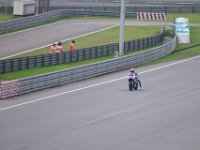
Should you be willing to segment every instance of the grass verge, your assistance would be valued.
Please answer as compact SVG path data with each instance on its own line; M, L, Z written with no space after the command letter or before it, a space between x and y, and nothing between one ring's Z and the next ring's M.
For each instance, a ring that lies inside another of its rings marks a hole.
M189 44L183 44L177 45L177 46L174 52L169 55L159 59L146 63L143 65L148 65L155 64L163 62L167 62L168 61L182 59L194 56L200 55L200 46L195 46L196 45L200 44L200 36L199 38L200 32L200 27L191 27L190 33L191 35L190 39L191 43ZM193 47L194 45L195 47Z
M190 48L186 49L188 50L180 51L175 52L177 51L175 51L172 53L166 56L159 59L155 60L152 61L141 65L141 66L150 65L156 64L164 62L168 62L169 61L183 59L191 57L200 55L200 46L192 48Z
M165 21L170 22L174 22L174 18L177 17L177 18L180 17L188 18L189 20L190 25L191 23L194 24L200 24L200 14L167 14L167 20Z
M0 13L0 22L8 21L14 19L18 19L22 17L19 16L15 16L11 14L6 14Z

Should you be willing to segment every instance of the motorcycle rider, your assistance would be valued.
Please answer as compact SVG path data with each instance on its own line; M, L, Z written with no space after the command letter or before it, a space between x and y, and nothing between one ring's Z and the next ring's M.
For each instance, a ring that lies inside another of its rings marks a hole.
M139 82L140 88L141 86L141 81L139 79L138 73L135 72L134 68L130 68L129 70L128 77L129 85L133 83L132 82L136 77Z
M129 70L128 77L129 82L130 80L135 78L135 72L134 68L130 68Z

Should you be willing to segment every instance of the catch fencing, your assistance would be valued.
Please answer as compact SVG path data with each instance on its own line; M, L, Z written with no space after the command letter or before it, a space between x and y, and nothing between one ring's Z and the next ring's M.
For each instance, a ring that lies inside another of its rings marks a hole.
M200 13L200 8L197 4L197 6L185 6L181 7L175 6L166 6L168 7L162 6L145 6L147 7L141 6L127 6L126 8L126 12L131 12L129 13L138 12L155 12L160 13L175 14L190 13L188 14L194 13L192 14L198 13L196 14ZM64 9L75 9L73 10L79 9L86 10L97 11L120 12L120 6L101 6L97 7L93 6L59 6L52 6L51 8L52 12L53 10Z
M20 95L31 92L44 89L47 88L61 85L81 80L86 79L113 72L139 65L152 60L165 56L171 53L176 47L176 36L173 40L163 45L144 52L142 52L114 59L107 61L102 62L83 66L81 67L77 67L70 69L54 72L47 74L30 77L18 80L13 81L9 81L12 82L9 84L14 84L14 87L11 86L7 91L2 91L4 89L4 85L5 86L9 87L9 85L5 85L4 82L1 83L0 88L0 99L6 98L10 97L14 95ZM15 90L10 90L14 88Z
M67 51L60 53L51 54L47 54L32 56L20 58L16 58L10 59L0 60L0 73L12 72L20 70L35 68L39 67L43 67L61 64L85 60L107 56L114 56L115 52L119 50L119 43L115 43L115 44L106 45L78 50L71 52ZM161 33L155 36L136 40L128 41L124 42L125 48L125 52L147 48L157 44L160 44L163 40L163 38L164 34L162 30Z
M126 9L127 12L152 12L169 13L179 14L182 13L200 13L200 8L197 4L197 6L161 6L127 6ZM113 5L112 7L110 6L86 6L80 6L74 5L76 6L52 6L51 5L50 10L53 11L61 9L69 9L74 10L78 9L94 11L115 12L120 12L120 6ZM13 12L13 7L8 5L7 10L5 10L5 7L0 7L0 12L3 13L8 12L6 13L12 14Z

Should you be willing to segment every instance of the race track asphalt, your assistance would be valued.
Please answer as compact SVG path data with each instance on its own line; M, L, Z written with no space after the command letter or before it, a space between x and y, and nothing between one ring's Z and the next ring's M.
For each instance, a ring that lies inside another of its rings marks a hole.
M137 91L128 92L127 82L124 78L127 74L127 70L122 71L62 86L48 89L1 101L0 110L0 149L5 150L101 150L199 150L200 144L200 103L199 99L200 95L200 86L199 82L200 70L200 57L163 68L163 65L168 65L175 62L171 62L138 68L143 87ZM53 96L54 94L65 93L58 96ZM89 86L104 82L104 84ZM16 105L24 102L28 102L21 105ZM110 81L113 79L119 79L115 81ZM45 96L52 96L50 99Z

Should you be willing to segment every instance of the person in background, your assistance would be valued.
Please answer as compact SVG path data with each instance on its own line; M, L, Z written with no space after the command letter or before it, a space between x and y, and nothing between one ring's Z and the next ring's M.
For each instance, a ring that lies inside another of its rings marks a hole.
M57 49L56 48L56 43L53 43L51 47L50 48L50 54L51 54L55 53Z
M58 42L56 49L58 49L56 51L57 53L61 53L63 50L63 46L61 42Z
M73 39L69 46L68 50L70 51L74 51L75 49L75 41Z

